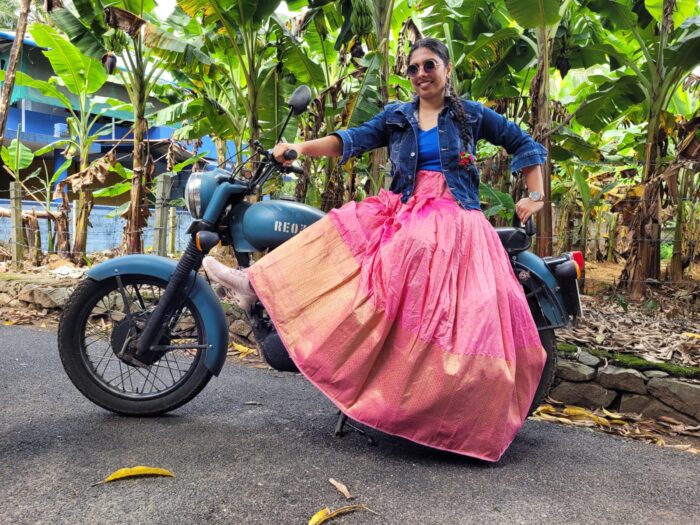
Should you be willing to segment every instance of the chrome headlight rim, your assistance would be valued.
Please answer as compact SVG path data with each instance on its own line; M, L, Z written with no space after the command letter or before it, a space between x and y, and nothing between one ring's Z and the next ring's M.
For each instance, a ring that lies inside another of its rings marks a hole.
M202 173L193 173L189 178L185 188L184 197L187 208L191 216L196 219L200 219L202 210L201 201L201 195Z

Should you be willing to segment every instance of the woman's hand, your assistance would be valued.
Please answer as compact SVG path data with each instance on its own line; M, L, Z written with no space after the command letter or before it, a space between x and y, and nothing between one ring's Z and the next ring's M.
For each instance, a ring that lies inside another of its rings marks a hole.
M298 155L301 155L302 153L300 144L292 144L281 142L273 147L273 155L276 161L286 166L289 166L293 164L294 160L288 160L283 157L284 153L289 150L296 150Z
M542 209L544 205L544 201L534 201L527 197L519 200L516 204L516 213L520 219L521 223L525 224L531 216L538 212Z

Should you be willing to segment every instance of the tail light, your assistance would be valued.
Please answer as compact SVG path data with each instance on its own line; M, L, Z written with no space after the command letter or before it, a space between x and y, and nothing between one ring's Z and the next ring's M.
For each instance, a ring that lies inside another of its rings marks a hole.
M580 278L585 266L585 262L583 254L581 251L571 251L570 254L572 259L576 264L578 268L578 277Z

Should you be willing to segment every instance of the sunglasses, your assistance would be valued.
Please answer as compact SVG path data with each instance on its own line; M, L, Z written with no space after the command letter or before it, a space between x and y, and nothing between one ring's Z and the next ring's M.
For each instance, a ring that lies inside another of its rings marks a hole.
M435 71L440 64L436 60L428 59L423 63L422 68L425 73L431 73ZM420 66L416 64L410 64L407 68L407 75L410 79L414 77L419 73Z

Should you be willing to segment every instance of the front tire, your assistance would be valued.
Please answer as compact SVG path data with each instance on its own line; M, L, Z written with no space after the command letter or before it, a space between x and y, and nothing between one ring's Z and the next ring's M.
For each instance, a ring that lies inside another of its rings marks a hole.
M189 299L176 314L159 344L170 348L159 353L148 368L138 368L123 361L118 356L113 344L119 344L130 331L125 305L128 304L133 319L147 319L167 286L167 282L152 277L135 275L121 277L121 288L117 277L99 281L87 278L75 289L64 310L59 324L58 337L59 354L66 373L81 393L98 405L117 414L128 416L155 416L175 409L192 400L206 385L213 375L205 366L206 335L201 315Z

